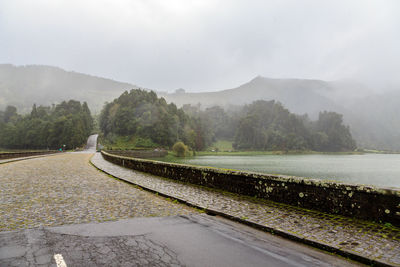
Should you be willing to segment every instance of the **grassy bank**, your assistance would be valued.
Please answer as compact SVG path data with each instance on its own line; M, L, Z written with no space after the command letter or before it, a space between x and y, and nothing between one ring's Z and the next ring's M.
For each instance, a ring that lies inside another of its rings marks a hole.
M154 143L149 139L142 138L134 136L123 136L111 137L111 139L106 139L103 135L99 135L98 139L98 143L102 145L105 149L112 150L140 150L153 149L158 147L158 145Z
M311 155L316 154L327 155L325 154L334 155L359 155L364 153L356 152L328 152L330 153L325 152L305 151L247 151L234 151L228 152L226 151L222 152L202 151L198 151L200 152L195 152L195 156L191 151L191 155L184 157L188 159L193 158L197 156L247 156L272 155ZM165 161L170 162L175 162L183 157L177 157L173 151L169 151L167 156L160 158L153 158L153 160Z
M306 150L300 150L278 151L240 151L234 150L233 146L233 142L229 140L220 140L215 142L204 151L196 152L196 155L203 156L215 155L230 156L238 155L239 156L269 155L300 154L336 154L340 155L355 154L363 154L363 151L357 151L335 152L321 152Z
M365 153L356 151L342 152L328 152L306 151L229 151L231 152L225 151L220 152L212 151L199 151L201 152L196 152L196 156L208 156L212 155L227 156L245 156L266 155L295 155L322 154L343 155L350 155L357 154L355 155L363 154Z
M400 152L398 151L391 151L375 150L368 149L364 149L361 151L365 153L376 154L400 154Z

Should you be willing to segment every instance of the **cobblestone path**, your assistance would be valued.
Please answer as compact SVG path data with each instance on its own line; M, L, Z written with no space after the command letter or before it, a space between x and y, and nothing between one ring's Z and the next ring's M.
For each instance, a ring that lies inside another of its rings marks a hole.
M286 233L301 239L338 249L365 258L373 259L378 262L396 266L400 266L400 229L389 225L384 225L343 217L298 208L265 200L255 199L209 189L193 185L179 183L170 179L162 178L124 168L104 160L100 154L96 153L92 160L94 165L108 173L141 186L170 196L184 201L198 207L209 209L235 217L282 233Z
M8 163L0 164L0 231L6 231L44 226L108 221L124 218L154 216L166 216L192 213L197 211L184 205L172 202L128 184L114 179L99 171L89 164L89 159L94 154L76 153L64 153L66 154L38 158Z

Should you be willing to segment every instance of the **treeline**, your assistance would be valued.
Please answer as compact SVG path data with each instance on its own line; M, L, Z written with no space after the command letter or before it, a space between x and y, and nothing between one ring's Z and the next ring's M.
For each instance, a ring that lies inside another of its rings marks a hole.
M82 104L78 101L70 100L51 107L33 105L31 113L26 115L21 115L17 113L17 109L12 106L7 106L5 110L0 112L0 147L12 149L57 149L61 148L65 145L64 149L73 149L86 143L87 138L91 133L93 125L93 120L90 111L86 102Z
M280 104L274 101L256 101L249 105L245 106L238 121L238 126L235 134L233 146L238 149L277 150L285 151L292 150L338 151L347 151L356 149L356 145L350 133L349 127L343 125L342 115L337 113L324 111L319 113L319 119L316 121L310 121L307 115L299 116L291 113Z
M297 150L332 151L350 151L355 149L356 145L350 133L349 127L343 125L342 115L334 112L320 112L318 121L311 121L306 114L301 116L291 113L278 102L259 100L251 104L240 107L231 107L227 112L222 108L217 106L201 110L200 106L183 105L183 109L190 117L200 121L203 129L204 139L207 146L218 140L233 140L233 149L240 150L290 151Z
M238 150L279 150L283 151L296 150L337 151L345 151L354 150L356 146L348 127L343 125L342 115L332 112L320 112L318 121L311 121L307 115L300 116L291 113L278 102L272 101L257 101L243 107L233 107L226 111L222 108L217 106L203 110L199 106L185 105L181 108L177 108L173 103L169 104L162 98L158 98L155 93L142 90L131 90L130 92L126 92L112 102L105 105L100 117L100 127L105 136L111 143L121 136L130 136L134 139L140 139L150 146L158 146L171 147L176 141L183 141L190 149L198 151L205 149L218 140L233 140L233 147Z

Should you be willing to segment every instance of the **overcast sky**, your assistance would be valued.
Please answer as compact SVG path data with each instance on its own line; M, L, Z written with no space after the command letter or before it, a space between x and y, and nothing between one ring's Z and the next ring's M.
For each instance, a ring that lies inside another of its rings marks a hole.
M311 78L328 80L351 79L376 85L400 84L400 1L394 0L359 1L345 0L309 0L241 1L227 0L64 0L0 0L0 63L10 63L18 65L35 64L54 65L66 69L114 79L161 91L184 88L188 91L207 91L233 88L259 75L278 78Z

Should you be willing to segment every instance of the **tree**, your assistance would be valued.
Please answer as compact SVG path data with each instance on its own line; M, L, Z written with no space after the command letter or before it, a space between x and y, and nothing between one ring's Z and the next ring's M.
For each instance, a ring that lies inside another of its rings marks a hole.
M17 108L13 106L7 106L4 112L4 122L6 123L10 122L17 117Z
M32 108L31 115L32 118L37 118L38 116L38 114L36 104L34 104Z
M315 145L316 150L328 151L332 151L355 150L356 146L355 142L352 137L348 126L343 125L342 115L334 112L329 112L325 111L319 113L319 118L315 125L315 130L317 133L317 137Z
M185 130L189 124L188 116L182 110L177 108L175 104L169 104L162 98L158 98L155 93L139 89L124 92L124 93L112 102L105 105L100 116L100 128L110 143L115 136L126 137L129 139L141 138L142 139L150 139L149 143L153 143L157 146L171 147L176 142L181 139L186 142Z
M268 150L296 150L309 148L308 138L309 134L304 125L301 118L291 113L279 103L274 101L266 101L260 100L254 102L251 104L244 107L245 116L239 120L239 126L236 132L234 146L237 149Z
M189 152L188 148L184 143L179 141L180 142L178 142L174 144L172 149L176 154L176 156L181 157L185 157Z

